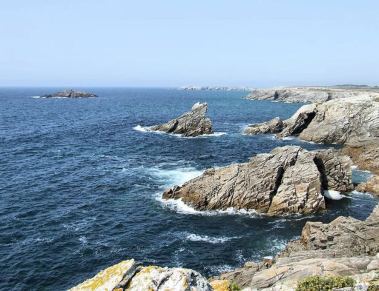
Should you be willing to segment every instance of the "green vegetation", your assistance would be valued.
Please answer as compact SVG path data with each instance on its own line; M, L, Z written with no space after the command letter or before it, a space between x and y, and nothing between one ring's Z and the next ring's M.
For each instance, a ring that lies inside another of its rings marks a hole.
M378 283L370 282L369 286L368 287L367 291L379 291L379 285Z
M336 288L353 287L355 284L355 280L350 277L327 277L313 276L304 279L300 281L296 289L296 291L330 291L334 288Z
M236 284L238 283L231 282L229 286L229 290L232 291L238 291L242 290L240 286L241 285Z

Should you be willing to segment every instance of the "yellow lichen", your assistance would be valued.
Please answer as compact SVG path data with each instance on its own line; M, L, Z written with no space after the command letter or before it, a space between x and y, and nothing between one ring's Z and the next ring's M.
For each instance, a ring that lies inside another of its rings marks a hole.
M212 285L213 290L218 291L229 291L229 282L225 280L215 280L211 282L210 283L211 287Z

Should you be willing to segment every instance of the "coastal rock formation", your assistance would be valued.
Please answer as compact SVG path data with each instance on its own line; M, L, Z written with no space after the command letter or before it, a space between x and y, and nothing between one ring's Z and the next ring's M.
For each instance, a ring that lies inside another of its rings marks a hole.
M179 87L178 90L193 90L197 91L202 90L211 91L209 90L222 91L251 91L255 89L251 87L237 86L232 87L230 86L224 87L226 86L181 86L183 87Z
M294 145L275 149L268 154L261 154L254 157L247 163L236 164L218 169L208 169L200 176L189 181L182 186L176 186L163 192L163 199L179 199L197 210L224 210L230 207L237 209L254 209L260 212L275 215L290 213L314 213L325 209L324 190L331 190L344 191L352 189L350 162L346 156L341 156L334 150L310 152Z
M210 119L205 117L207 109L207 103L197 103L193 105L192 110L185 113L179 117L175 119L171 120L164 124L152 127L152 131L163 131L169 133L180 134L185 137L193 137L205 134L212 134L212 123Z
M319 104L306 105L302 107L289 119L283 122L284 126L282 131L277 136L284 137L292 135L299 135L299 138L307 141L319 143L330 143L343 144L354 148L368 145L371 143L376 143L379 138L379 102L373 101L372 98L345 98L347 99L335 100ZM257 128L263 125L256 125ZM245 133L255 133L246 131Z
M245 97L245 99L262 100L266 100L295 103L304 102L311 102L315 103L319 102L323 102L336 99L365 96L369 94L375 94L379 96L378 92L379 92L378 88L374 88L365 86L341 86L311 87L304 86L300 87L281 87L266 89L256 89Z
M65 90L61 92L59 92L52 94L47 94L42 96L42 97L49 98L55 97L74 98L82 98L95 97L99 97L95 94L82 91L75 91L71 89L68 90Z
M364 222L353 218L339 217L327 225L320 222L307 222L302 232L300 240L290 242L282 253L272 260L270 264L264 262L256 263L249 262L242 268L220 275L218 279L233 281L250 290L266 290L290 290L294 290L298 280L314 275L331 276L352 276L361 281L365 278L366 282L378 278L379 264L379 206L376 206L372 214Z
M197 272L190 269L178 268L163 268L155 266L143 267L137 267L134 260L128 260L112 266L101 272L94 277L69 290L72 291L135 291L156 290L189 291L193 290L202 291L206 291L217 290L212 288L208 281Z
M244 134L259 134L272 133L276 133L281 132L284 126L283 122L278 116L270 121L258 124L254 124L250 125L245 129Z

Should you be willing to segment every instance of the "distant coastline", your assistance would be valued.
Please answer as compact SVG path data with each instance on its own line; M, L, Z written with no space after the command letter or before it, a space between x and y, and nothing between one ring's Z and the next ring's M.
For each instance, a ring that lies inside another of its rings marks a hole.
M252 87L240 86L183 86L176 89L181 90L194 90L198 91L202 90L207 91L213 90L220 91L252 91L256 89Z

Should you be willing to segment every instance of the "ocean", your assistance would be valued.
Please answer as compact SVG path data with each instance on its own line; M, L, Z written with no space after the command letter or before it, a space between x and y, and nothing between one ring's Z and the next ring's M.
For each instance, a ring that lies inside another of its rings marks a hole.
M160 196L164 190L198 176L207 168L245 162L257 154L268 152L277 146L298 145L310 150L328 147L301 141L294 137L277 140L272 134L252 136L241 134L248 124L266 121L277 116L288 119L301 105L242 99L248 92L238 91L181 91L162 88L79 88L99 95L99 98L68 99L64 98L38 98L43 94L56 92L66 88L0 88L0 290L65 290L93 276L101 270L121 261L133 258L142 264L193 268L205 276L211 276L240 267L247 261L258 261L267 256L276 255L288 241L298 237L307 220L329 222L340 215L364 219L370 214L377 201L373 196L356 192L346 193L344 199L328 203L326 212L318 215L270 217L246 211L198 212L179 202L163 201ZM170 134L149 132L147 127L165 122L189 110L195 102L208 102L208 117L212 119L215 134L196 138L184 138ZM354 170L355 182L367 179L370 173Z

